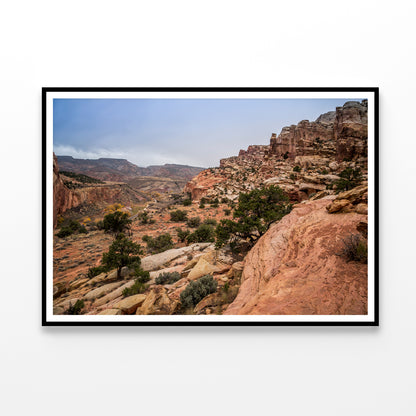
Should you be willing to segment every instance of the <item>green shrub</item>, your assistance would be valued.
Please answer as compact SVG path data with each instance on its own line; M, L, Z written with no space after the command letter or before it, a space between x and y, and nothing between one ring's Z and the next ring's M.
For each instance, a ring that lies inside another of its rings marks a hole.
M191 228L196 228L201 224L201 220L200 217L192 217L194 218L189 218L187 222L187 226Z
M107 253L103 253L102 260L102 264L108 267L108 269L117 268L117 277L120 278L121 271L122 267L131 265L135 264L136 265L140 265L140 258L138 255L143 253L140 245L135 243L127 238L124 234L120 233L113 242L109 248L109 250Z
M192 233L187 237L187 240L188 244L190 243L205 242L211 242L215 241L215 230L213 226L211 225L206 224L202 224Z
M159 276L155 279L155 283L158 284L162 285L167 284L172 284L179 280L181 277L180 273L176 272L166 272L159 274Z
M293 168L294 173L295 172L299 172L297 173L301 172L301 167L297 165Z
M78 221L72 220L70 220L68 224L68 225L62 227L58 233L56 235L60 238L66 237L73 234L80 233L88 233L88 232L83 224L82 226Z
M148 251L152 253L160 253L169 249L173 248L174 245L172 239L171 235L168 233L164 233L166 234L161 234L154 238L147 235L143 236L142 239L147 245Z
M231 214L231 210L229 209L224 209L224 214L228 216L229 215Z
M356 234L352 234L343 239L342 238L343 246L339 255L344 257L348 261L354 261L363 263L367 263L368 251L367 241L363 239L360 235Z
M180 227L176 228L177 235L179 242L183 243L190 234L190 231L188 230L181 230L183 229L179 228Z
M340 179L334 182L336 191L337 193L350 190L359 185L362 181L362 176L360 168L355 169L348 167L340 173Z
M188 308L195 307L203 298L212 293L216 292L218 283L215 281L211 275L205 275L197 280L189 283L183 292L181 292L180 298L183 308Z
M116 211L113 213L107 214L104 218L103 223L103 227L105 232L116 234L122 233L130 228L131 221L128 214L120 211Z
M215 226L217 225L217 221L215 219L211 218L208 218L203 221L204 226L205 225L210 225Z
M187 212L182 210L175 210L177 211L172 211L170 214L170 220L173 222L183 222L187 220Z
M205 204L204 203L200 203L199 206L200 210L201 209L205 208Z
M83 300L77 300L74 304L73 306L71 302L70 303L68 308L64 313L64 314L69 315L77 315L81 314L81 312L85 305Z
M139 222L142 224L149 224L151 220L151 218L149 216L148 212L145 211L140 214L139 213L138 219L139 217Z
M297 178L297 176L295 174L291 173L290 176L291 181L292 180L296 180Z
M87 276L88 278L92 278L104 272L108 272L108 268L106 266L102 265L101 266L93 267L89 268Z
M143 284L148 282L150 279L150 275L149 271L145 271L139 266L141 265L137 265L135 268L135 272L134 273L135 277L137 277L136 281Z
M123 297L133 296L134 295L144 293L148 286L143 283L138 279L136 279L133 285L129 288L125 288L122 293Z
M239 197L239 202L237 207L234 212L233 217L237 220L223 219L216 229L216 245L218 249L230 241L234 246L239 242L248 242L249 247L255 244L258 238L265 233L273 222L277 221L290 212L292 207L289 203L289 199L280 187L274 185L269 187L261 189L256 189L248 193L241 193Z
M182 202L183 206L190 206L192 204L192 200L190 199L184 199Z

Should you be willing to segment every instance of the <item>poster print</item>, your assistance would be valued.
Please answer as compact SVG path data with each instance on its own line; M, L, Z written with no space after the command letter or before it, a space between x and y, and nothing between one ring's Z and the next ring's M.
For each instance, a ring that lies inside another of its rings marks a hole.
M378 88L160 88L43 88L43 325L378 325Z

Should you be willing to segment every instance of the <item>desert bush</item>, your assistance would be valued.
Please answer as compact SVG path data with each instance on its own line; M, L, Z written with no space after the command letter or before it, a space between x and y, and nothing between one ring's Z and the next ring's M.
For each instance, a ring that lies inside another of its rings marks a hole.
M88 233L88 232L84 225L81 225L78 221L72 220L70 220L68 224L68 225L62 227L58 233L56 235L60 238L62 238L73 234L80 233Z
M224 214L228 216L229 215L231 214L231 209L224 209Z
M136 279L133 285L129 288L125 288L122 293L123 297L133 296L134 295L144 293L148 286L143 283L138 279Z
M194 218L189 218L187 222L187 226L191 228L196 228L201 224L201 220L200 217L192 217Z
M188 199L184 199L182 202L183 206L190 206L192 204L192 200L187 198Z
M83 300L77 300L74 304L70 303L68 308L64 313L64 314L69 315L77 315L81 314L81 312L85 305Z
M335 188L337 193L350 190L359 185L362 181L362 174L360 168L355 169L348 167L339 174L340 178L334 182Z
M216 292L218 284L211 275L205 275L197 280L189 283L183 292L181 292L180 298L183 308L190 308L195 306L205 297L210 294Z
M298 173L301 172L301 167L297 165L293 168L293 171Z
M265 233L273 222L277 221L290 212L292 207L287 196L280 187L274 185L269 187L261 189L256 189L248 193L240 193L238 205L233 214L236 221L224 218L216 228L216 245L219 249L228 242L234 246L239 242L248 242L248 246L254 245L258 238Z
M359 234L351 234L342 240L343 246L339 255L347 259L347 261L354 261L363 263L367 263L368 250L367 241L362 238Z
M175 210L170 213L170 220L173 222L183 222L187 220L187 212L182 210Z
M192 233L187 237L187 240L188 244L190 243L205 242L211 242L215 241L215 230L213 226L211 225L206 224L202 224Z
M205 204L201 202L199 205L200 210L201 209L205 208Z
M140 265L140 258L138 255L143 253L140 245L135 243L127 238L124 234L119 233L109 248L109 251L102 254L102 264L110 269L113 268L117 268L117 277L120 278L121 271L122 267L132 265Z
M181 277L180 273L178 272L166 272L159 274L159 276L155 279L155 283L158 284L164 285L165 284L172 284L179 280Z
M104 217L103 223L103 227L105 232L116 234L122 233L129 229L131 224L131 220L129 218L128 214L120 211L116 211L108 214Z
M217 221L215 219L211 218L208 218L204 220L202 224L206 225L210 225L215 226L217 225Z
M104 272L108 272L108 268L106 266L102 265L100 266L98 266L89 268L87 276L88 278L92 278Z
M177 235L179 242L183 243L190 234L190 231L188 230L181 230L183 229L179 228L180 227L176 228Z
M166 234L161 234L154 238L147 235L143 236L142 239L145 243L146 241L148 251L152 253L160 253L169 249L173 248L174 245L172 239L171 235L168 233L164 233Z

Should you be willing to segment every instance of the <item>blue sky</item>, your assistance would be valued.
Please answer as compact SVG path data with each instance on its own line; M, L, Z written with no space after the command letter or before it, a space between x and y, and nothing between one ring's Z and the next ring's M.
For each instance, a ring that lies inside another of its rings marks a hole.
M124 158L140 166L169 163L175 163L206 167L218 166L220 158L237 155L240 149L245 149L251 144L268 144L272 133L279 133L284 126L295 124L302 120L314 120L322 113L333 110L351 99L54 99L54 152L58 155L67 155L79 158L94 158L105 157Z

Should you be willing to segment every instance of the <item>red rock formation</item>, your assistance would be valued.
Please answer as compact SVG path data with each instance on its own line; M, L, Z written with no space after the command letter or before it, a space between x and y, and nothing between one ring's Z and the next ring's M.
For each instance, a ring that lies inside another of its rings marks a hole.
M227 309L225 314L305 315L314 314L324 315L329 314L367 314L367 264L348 262L339 254L343 244L341 239L351 234L357 234L357 226L367 221L367 216L355 213L339 214L329 214L326 209L335 197L324 199L303 203L294 207L293 211L279 222L273 225L246 256L241 285L238 295L234 301Z
M351 160L358 158L367 156L367 100L360 102L347 102L341 107L337 107L335 112L331 112L323 114L315 121L311 122L304 120L297 124L283 128L279 136L273 134L270 141L270 154L281 158L285 157L293 159L297 156L318 155L324 157L333 157L336 155L338 160L346 159Z
M81 202L80 197L76 193L69 189L65 186L61 177L59 173L59 169L56 156L53 153L53 226L56 226L58 216L65 212L67 210L74 207L78 206Z
M337 157L339 161L344 159L351 160L358 158L367 158L368 119L367 104L368 106L367 100L363 100L363 103L353 102L346 102L343 107L338 107L336 110L336 116L334 126L334 138L336 143Z
M202 172L196 176L190 181L185 185L184 192L190 193L193 200L198 200L202 197L206 195L208 190L214 187L214 185L225 181L225 177L218 176L210 172L209 169Z

